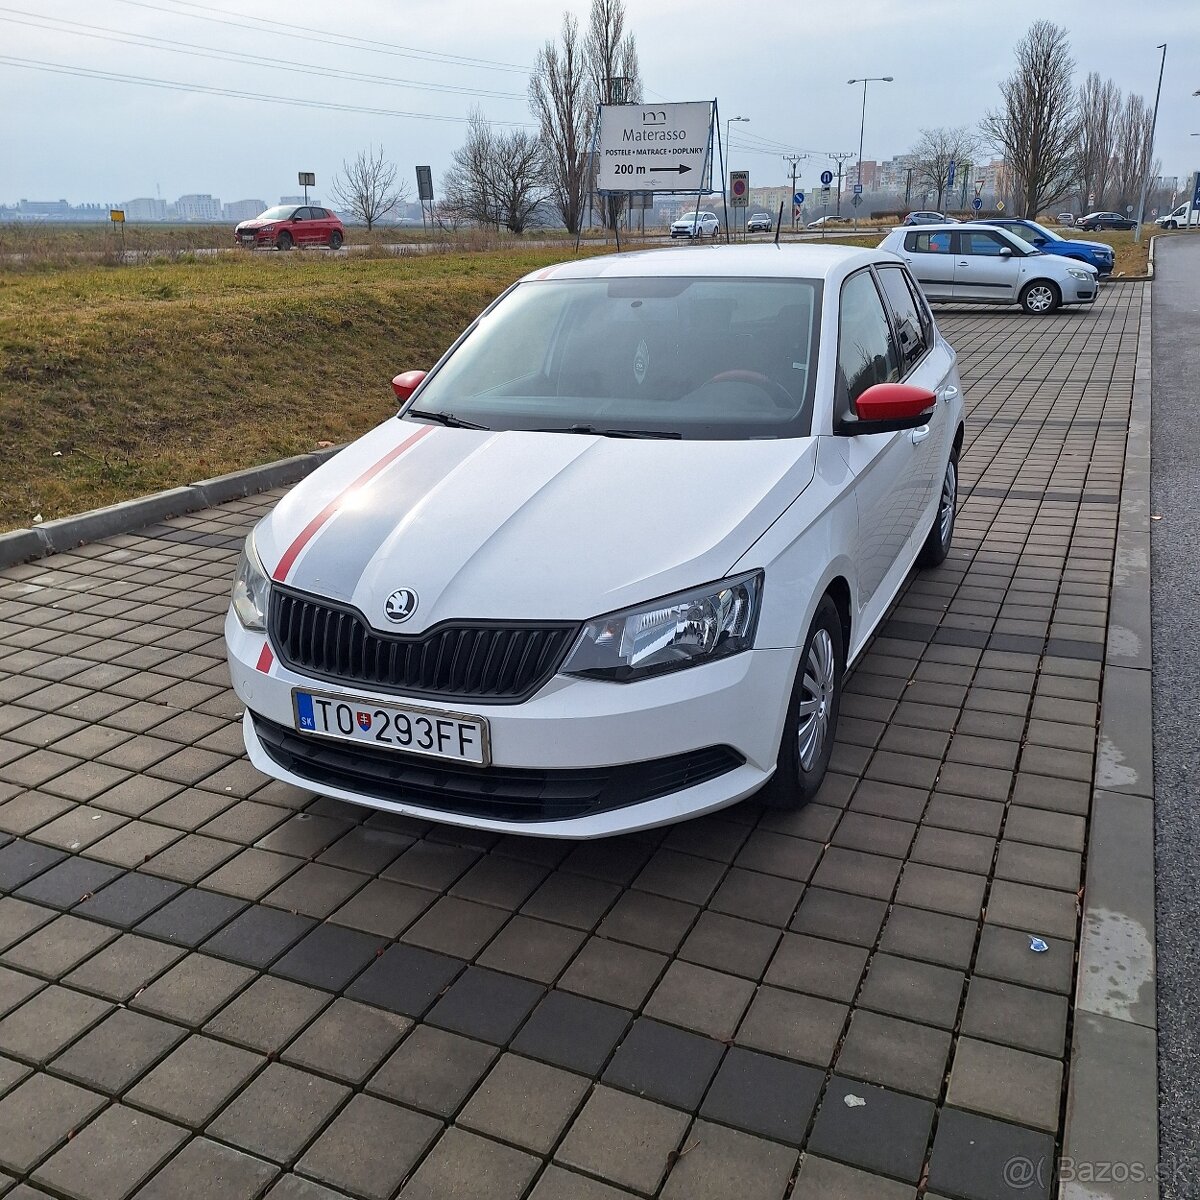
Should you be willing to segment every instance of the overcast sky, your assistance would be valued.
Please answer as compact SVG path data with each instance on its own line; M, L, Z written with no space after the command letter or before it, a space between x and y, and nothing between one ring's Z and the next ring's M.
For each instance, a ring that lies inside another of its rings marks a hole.
M436 184L463 132L463 124L414 116L313 109L30 69L12 60L34 60L81 72L102 72L341 105L461 118L478 102L493 121L527 122L526 75L540 44L557 33L564 0L200 0L4 0L0 23L0 203L27 199L120 202L134 197L209 192L226 201L255 197L270 202L296 190L296 171L314 170L322 197L344 157L377 143L410 180L414 163L431 163ZM811 0L804 4L721 2L717 0L627 0L627 26L636 34L647 100L718 99L721 119L745 115L750 123L734 124L731 167L750 169L752 186L784 182L781 149L858 151L862 89L846 85L850 76L893 75L896 82L870 84L863 156L881 159L906 151L921 128L975 123L998 98L997 83L1011 70L1013 46L1033 20L1046 15L1069 28L1079 83L1092 68L1153 101L1161 41L1169 43L1156 142L1164 173L1185 176L1200 165L1200 72L1200 4L1195 0L1060 0L1056 3L971 4L963 0ZM298 70L197 56L197 47L302 64ZM132 35L170 40L181 53L111 40ZM393 85L399 81L511 95L511 99ZM309 67L380 77L376 82L317 75ZM815 178L827 164L816 155L800 165L804 181ZM311 29L252 27L252 17ZM513 70L448 60L447 55L518 67ZM328 44L334 34L365 39L355 46ZM586 19L586 0L572 0L574 12Z

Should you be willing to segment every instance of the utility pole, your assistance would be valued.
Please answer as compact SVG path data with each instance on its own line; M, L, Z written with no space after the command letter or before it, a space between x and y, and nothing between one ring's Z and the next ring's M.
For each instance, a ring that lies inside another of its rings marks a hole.
M807 154L791 154L783 156L784 161L790 164L791 170L791 197L790 201L792 217L792 229L796 228L796 216L794 199L797 187L797 180L799 176L798 163L807 158Z
M1162 51L1158 81L1150 134L1146 167L1146 173L1139 201L1136 230L1134 238L1135 243L1140 244L1142 237L1142 226L1147 198L1154 166L1154 146L1157 117L1167 46L1163 44L1157 47Z
M906 169L906 183L904 203L906 208L910 205L913 171L911 166Z
M829 154L829 158L833 160L837 163L837 206L836 213L840 218L843 184L842 186L843 174L843 163L853 157L853 152L834 152Z

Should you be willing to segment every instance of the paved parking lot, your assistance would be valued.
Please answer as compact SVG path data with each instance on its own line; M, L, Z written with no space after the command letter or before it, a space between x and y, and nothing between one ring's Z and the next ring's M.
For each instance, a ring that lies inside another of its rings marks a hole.
M612 1200L629 1194L687 1200L910 1200L918 1194L962 1200L1049 1196L1063 1106L1075 950L1107 608L1141 298L1142 284L1108 287L1097 309L1033 320L1010 310L943 310L939 319L961 357L969 410L956 548L943 568L915 578L848 685L833 771L817 802L793 815L746 805L664 831L583 844L492 837L372 813L270 783L246 763L220 635L230 576L243 535L273 497L235 503L0 573L0 1188L6 1197L370 1200Z

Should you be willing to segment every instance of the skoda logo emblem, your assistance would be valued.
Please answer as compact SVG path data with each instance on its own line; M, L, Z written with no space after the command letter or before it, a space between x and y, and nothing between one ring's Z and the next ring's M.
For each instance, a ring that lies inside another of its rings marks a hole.
M408 588L401 588L392 592L387 598L384 605L385 613L389 620L399 623L405 621L411 617L418 607L418 597L416 592Z

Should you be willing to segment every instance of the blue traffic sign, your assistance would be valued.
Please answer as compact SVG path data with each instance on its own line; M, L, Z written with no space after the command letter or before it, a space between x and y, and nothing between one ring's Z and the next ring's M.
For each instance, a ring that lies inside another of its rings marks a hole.
M832 183L833 177L833 172L826 170L821 173L820 180L823 185L828 186Z
M853 193L857 195L862 194L863 191L863 187L861 183L856 183L853 187Z
M977 197L972 201L972 206L975 211L978 211L982 208L983 204L982 200Z
M799 206L804 204L805 200L805 193L802 191L798 191L794 193L793 201L795 205Z
M956 162L951 160L948 167L947 178L947 186L952 187L954 183L956 171Z

